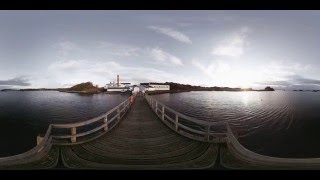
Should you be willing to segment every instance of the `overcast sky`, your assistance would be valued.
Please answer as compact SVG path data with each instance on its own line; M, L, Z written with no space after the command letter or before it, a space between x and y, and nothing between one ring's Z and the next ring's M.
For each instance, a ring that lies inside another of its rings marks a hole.
M140 83L149 81L186 83L195 85L212 86L247 87L259 88L270 85L279 89L320 89L320 11L0 11L0 89L7 88L37 88L44 87L49 88L68 87L78 83L90 81L100 86L115 80L118 73L122 82Z

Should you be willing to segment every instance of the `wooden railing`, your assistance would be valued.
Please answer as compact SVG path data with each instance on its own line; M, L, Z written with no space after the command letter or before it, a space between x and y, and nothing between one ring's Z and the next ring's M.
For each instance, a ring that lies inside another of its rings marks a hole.
M268 168L280 168L289 169L296 168L300 169L309 168L320 168L320 158L285 158L273 157L259 154L251 151L242 146L238 140L235 136L230 127L228 123L227 125L227 145L230 153L247 164L252 166Z
M247 164L251 167L266 168L266 169L275 168L285 169L296 168L300 169L307 168L311 169L314 168L320 168L320 158L284 158L274 157L263 155L253 152L242 146L238 140L239 134L233 132L228 122L222 123L211 123L193 118L182 114L170 108L151 97L147 95L145 97L149 104L153 110L162 121L169 127L180 134L190 138L196 140L207 142L226 142L229 152L238 159ZM225 126L225 133L216 133L211 131L211 127L216 127L214 126L221 125ZM171 116L167 115L171 113Z
M44 136L39 144L30 150L24 153L12 156L0 158L0 167L3 165L7 166L17 164L22 164L35 161L40 159L48 153L53 145L70 145L82 143L89 141L98 137L104 134L110 130L118 124L120 120L126 113L130 107L130 97L117 106L105 113L97 117L81 122L65 124L50 124ZM65 134L59 134L62 133L58 130L63 130Z
M217 143L226 141L226 122L211 122L199 120L185 115L174 110L147 95L144 96L152 109L163 122L170 128L182 135L195 140L206 142L215 142Z
M85 121L76 123L64 124L52 124L53 130L64 130L66 134L62 134L62 132L52 133L53 144L62 145L68 145L77 144L89 141L97 137L99 133L103 133L113 128L127 112L130 106L130 98L129 98L117 106L107 112L106 113L92 119ZM94 137L89 137L92 136Z
M36 146L30 150L24 153L12 156L0 158L0 166L4 165L6 166L16 164L18 163L21 164L36 161L40 159L44 156L50 151L52 144L51 142L52 138L50 135L52 127L52 125L50 125L42 141Z

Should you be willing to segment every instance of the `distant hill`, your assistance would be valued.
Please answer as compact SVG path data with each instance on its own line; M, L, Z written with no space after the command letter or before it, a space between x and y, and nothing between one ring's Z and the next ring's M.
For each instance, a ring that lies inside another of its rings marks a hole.
M71 87L72 88L66 88L65 90L61 90L64 92L68 92L85 93L99 93L104 91L104 89L102 88L97 87L99 86L94 86L92 82L84 82L86 83L81 83Z
M73 86L69 88L45 88L31 89L33 88L25 89L21 89L17 90L13 89L4 89L0 91L57 91L61 92L76 93L84 93L88 94L99 93L104 91L104 87L100 88L98 86L94 86L92 82L84 82L86 83L81 83Z
M17 89L2 89L1 91L5 92L6 91L20 91Z
M182 84L171 82L164 83L170 85L170 90L175 91L274 91L274 89L270 87L266 87L265 89L261 90L255 90L251 88L239 88L221 87L216 87L218 86L210 87L194 86L187 84Z

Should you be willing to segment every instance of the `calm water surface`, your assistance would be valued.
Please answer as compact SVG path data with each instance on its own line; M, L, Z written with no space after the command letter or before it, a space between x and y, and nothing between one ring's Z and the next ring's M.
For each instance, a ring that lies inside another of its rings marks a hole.
M154 97L168 106L182 113L196 118L201 120L212 121L225 121L229 122L233 130L239 132L243 137L239 140L245 147L258 153L281 157L320 157L320 145L319 141L320 133L320 92L292 92L286 91L264 92L212 92L190 92L171 94L154 95ZM56 92L0 92L0 157L22 153L30 149L36 145L36 136L41 133L44 133L50 123L66 123L83 121L101 114L117 105L128 97L120 94L116 95L99 94L82 96L84 95Z
M69 123L83 121L100 115L111 109L126 99L129 96L117 94L107 94L83 95L51 91L17 92L11 91L13 92L0 92L0 157L8 156L24 152L30 149L36 145L36 137L38 134L45 133L50 123Z
M155 95L154 97L168 106L186 115L202 120L219 122L224 121L229 122L233 130L238 132L243 136L240 141L245 147L255 152L267 155L282 157L320 157L320 92L299 92L285 91L263 92L226 92L208 91L206 92L187 92L183 93Z

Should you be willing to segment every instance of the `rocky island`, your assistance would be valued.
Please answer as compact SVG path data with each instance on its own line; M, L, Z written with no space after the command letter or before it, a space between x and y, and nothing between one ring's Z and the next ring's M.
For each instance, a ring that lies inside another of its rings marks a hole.
M59 89L60 92L77 93L92 94L104 92L104 88L101 88L96 85L95 87L92 82L86 82L84 83L78 84L74 86L70 87L72 88Z

